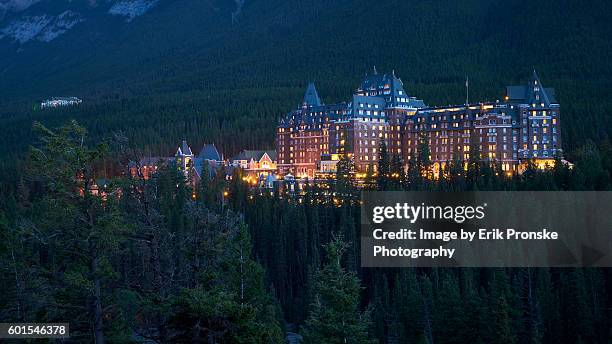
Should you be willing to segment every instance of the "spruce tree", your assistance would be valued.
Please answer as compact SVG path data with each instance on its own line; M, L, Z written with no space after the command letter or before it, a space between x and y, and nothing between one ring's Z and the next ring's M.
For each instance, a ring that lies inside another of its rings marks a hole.
M403 190L405 184L406 178L406 174L400 155L394 154L391 160L391 166L390 171L391 181L390 190Z
M462 343L464 336L463 332L467 324L464 311L459 287L457 279L450 270L444 270L441 282L441 288L437 291L435 307L434 328L434 335L437 343Z
M420 165L418 161L417 153L413 150L410 155L408 163L407 175L406 180L406 189L411 191L420 190L423 184L423 177L420 171Z
M466 178L467 187L471 189L476 189L476 184L481 174L481 153L480 144L474 139L473 139L470 146L470 150L469 157L467 161L467 165Z
M328 261L315 275L315 298L311 306L310 314L303 329L304 343L321 344L335 344L346 343L357 344L374 343L375 341L369 338L368 329L370 322L370 316L368 311L364 312L359 311L361 283L355 273L346 271L341 265L341 260L348 246L341 237L337 237L325 246L328 256Z
M420 174L428 181L431 181L433 178L433 172L431 166L431 154L429 146L429 139L426 133L422 133L419 135L418 152L418 157L417 162L419 169Z
M379 150L378 169L377 182L378 190L387 190L389 186L391 174L390 171L390 161L385 140L380 140Z
M348 154L342 154L337 166L335 185L335 190L337 197L333 201L337 204L347 202L352 203L355 199L357 197L356 192L355 179L354 181L355 167L353 157Z
M104 321L105 311L109 306L109 294L105 292L105 285L114 279L116 272L110 264L116 251L120 248L131 228L123 219L119 204L119 194L115 192L103 193L103 189L95 183L96 175L95 167L108 153L108 146L102 143L92 148L85 144L87 131L74 120L56 130L51 130L38 123L34 125L42 143L41 147L32 147L30 151L30 178L37 181L44 191L36 199L36 212L22 234L31 244L41 247L40 269L47 272L40 274L46 287L36 297L41 305L52 303L79 306L62 308L58 312L44 306L38 310L40 320L44 322L82 318L84 312L89 321L76 323L70 328L75 337L85 341L104 343L108 330Z
M419 289L420 289L415 268L403 268L397 274L392 295L392 310L394 318L397 322L394 326L397 330L393 329L393 333L398 333L400 339L400 343L417 343L424 339L424 331L422 326L423 320L423 308L421 305L422 301Z

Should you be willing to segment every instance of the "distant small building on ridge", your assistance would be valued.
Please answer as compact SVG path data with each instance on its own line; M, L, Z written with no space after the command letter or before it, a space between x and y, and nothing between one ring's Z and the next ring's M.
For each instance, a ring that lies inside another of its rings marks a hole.
M82 103L82 100L76 97L53 97L40 103L41 108L52 108L78 105Z

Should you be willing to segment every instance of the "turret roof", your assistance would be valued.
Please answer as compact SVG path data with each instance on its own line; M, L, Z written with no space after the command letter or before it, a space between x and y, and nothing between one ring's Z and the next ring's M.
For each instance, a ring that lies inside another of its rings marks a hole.
M313 82L310 82L306 90L303 100L303 105L310 106L318 106L322 105L321 101L319 97L315 86Z

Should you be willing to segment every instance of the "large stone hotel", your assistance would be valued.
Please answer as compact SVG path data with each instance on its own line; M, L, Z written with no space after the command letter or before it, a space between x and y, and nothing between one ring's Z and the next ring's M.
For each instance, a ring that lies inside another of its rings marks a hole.
M525 85L506 87L506 93L502 101L441 107L429 107L421 100L407 93L401 80L394 74L380 74L374 69L373 73L366 76L349 101L335 104L322 104L313 83L309 84L301 105L282 118L277 128L276 143L278 174L283 175L290 174L299 178L316 178L335 171L337 162L342 154L351 156L358 172L376 171L381 141L384 140L389 153L400 157L405 164L415 156L420 142L428 144L435 174L450 160L468 160L471 154L479 154L482 160L499 163L507 173L520 170L527 160L531 160L540 166L553 163L554 158L561 155L560 107L554 96L554 89L544 87L535 71Z
M560 107L554 97L554 89L543 87L535 70L526 85L506 86L506 94L501 101L443 107L429 107L421 100L407 94L401 80L394 74L380 74L374 69L373 73L366 76L349 101L335 104L322 104L313 83L309 83L302 102L297 108L281 118L276 133L276 150L246 150L226 160L213 144L205 144L197 155L184 139L174 155L170 157L147 157L132 165L131 172L146 179L156 172L160 164L172 165L184 172L187 179L197 184L207 170L210 177L223 170L230 179L234 168L243 170L243 179L253 186L271 188L282 178L291 182L300 179L318 180L334 176L341 157L350 157L354 162L358 177L363 176L369 171L376 174L381 144L384 140L390 158L399 157L405 166L418 155L418 149L427 144L436 177L449 161L466 161L478 155L481 160L498 163L509 174L522 171L528 161L532 161L540 167L553 166L555 157L561 156Z

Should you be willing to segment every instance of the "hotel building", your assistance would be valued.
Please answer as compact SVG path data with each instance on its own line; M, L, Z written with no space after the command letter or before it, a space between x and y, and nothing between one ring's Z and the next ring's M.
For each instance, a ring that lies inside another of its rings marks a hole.
M429 107L421 100L407 94L402 81L393 73L380 75L375 68L373 73L366 76L349 101L327 105L322 103L313 84L309 84L301 105L281 118L276 133L277 166L280 175L291 175L304 178L316 178L318 174L332 173L340 156L345 153L353 159L357 171L364 172L369 168L376 172L379 150L383 139L391 156L398 155L406 165L416 154L421 141L429 145L430 157L435 173L448 162L454 160L468 161L471 154L478 154L483 161L501 163L503 170L520 172L520 168L528 159L534 161L540 166L553 163L555 157L562 154L560 130L560 107L554 96L554 89L544 87L535 71L525 85L506 87L506 93L502 101L443 107Z

